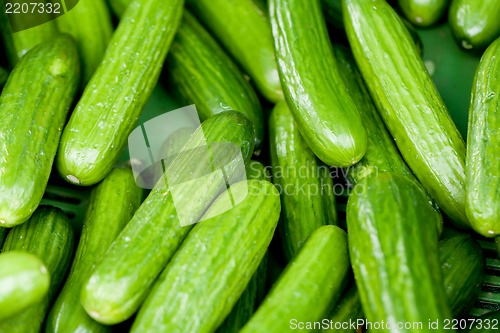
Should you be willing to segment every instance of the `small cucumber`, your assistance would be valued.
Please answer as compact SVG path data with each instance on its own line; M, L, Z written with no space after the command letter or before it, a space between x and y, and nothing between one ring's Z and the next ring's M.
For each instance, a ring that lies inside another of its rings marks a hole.
M0 254L0 307L3 311L0 311L0 323L12 316L18 315L31 306L37 303L45 297L49 289L50 281L50 275L47 269L41 260L36 256L25 251L14 251Z
M319 0L270 0L270 13L279 73L286 99L302 136L304 140L317 157L326 164L338 167L346 167L357 163L366 152L367 136L358 112L356 105L346 90L335 60L321 9Z
M91 193L78 246L72 266L63 288L51 309L47 319L45 329L45 333L90 332L110 332L110 328L91 319L80 304L80 294L83 283L87 280L96 264L100 261L109 246L133 215L141 202L143 190L136 186L134 178L130 169L114 169L108 175Z
M448 15L448 21L452 31L459 45L465 49L484 49L498 37L500 36L500 2L496 0L452 0Z
M64 15L56 19L57 26L61 32L67 33L73 37L77 43L82 62L82 84L84 88L100 63L113 33L113 27L110 14L105 0L80 0L77 5Z
M358 291L356 285L353 285L343 294L339 302L335 307L326 325L328 327L323 327L322 333L323 332L352 333L357 333L359 330L358 323L363 323L360 321L364 320L364 316Z
M58 208L47 206L40 206L29 220L25 223L15 227L10 231L3 248L4 252L22 250L27 251L39 257L44 263L51 277L50 286L47 294L43 299L27 308L21 313L6 320L0 322L0 332L33 333L40 332L51 303L57 294L65 276L73 255L74 239L73 229L66 215Z
M213 217L196 225L186 238L181 246L156 282L154 287L142 306L133 324L131 332L165 332L174 333L195 332L199 333L212 332L220 325L242 293L259 265L270 243L279 218L280 206L279 194L274 185L266 181L250 180L237 183L230 187L232 195L243 199L239 204L228 210L228 204L225 196L220 197L211 205L206 214Z
M79 58L74 40L69 36L63 34L34 48L21 59L12 71L0 97L0 171L0 225L4 227L12 227L26 221L40 203L47 184L63 127L79 82Z
M500 235L500 106L500 37L490 45L484 53L477 68L473 84L469 114L466 167L466 213L474 230L484 236L491 237Z
M407 30L398 15L385 0L345 0L343 4L345 24L349 41L361 73L382 118L397 144L399 151L414 174L441 208L459 228L470 228L465 213L465 144L429 74Z
M270 101L275 103L284 98L277 67L271 28L267 12L262 10L254 0L240 0L236 1L218 0L187 0L187 5L193 12L221 42L228 51L249 75L253 80L255 85L262 95Z
M447 301L452 311L453 318L459 318L467 313L476 301L481 289L484 277L485 261L481 247L477 241L472 238L469 234L459 234L444 239L439 242L439 254Z
M161 179L138 209L131 220L114 241L82 289L81 300L82 304L91 317L104 324L114 324L124 321L135 313L150 290L154 282L189 231L192 223L198 221L207 207L226 186L216 171L223 167L227 176L238 173L237 165L230 151L216 147L228 147L223 143L235 145L241 151L244 161L248 161L253 151L255 136L252 124L240 112L228 111L211 116L193 135L177 158L172 163L166 171L170 176L165 183L179 185L166 189ZM205 148L207 144L212 146L211 154L199 153L196 149ZM197 200L192 200L195 193Z
M439 212L432 207L424 190L412 180L400 174L381 172L365 178L355 187L348 200L347 210L348 241L351 261L364 312L368 321L372 323L417 323L410 332L429 332L428 322L438 320L440 326L434 332L447 332L443 329L444 319L451 319L451 312L446 300L438 254L438 235L436 226L442 218ZM377 332L399 332L393 324L392 329L386 325Z
M253 124L256 131L256 146L260 147L264 133L264 123L261 105L253 88L243 75L239 69L225 53L217 43L193 16L185 11L182 23L179 28L166 61L166 71L171 89L186 105L195 104L202 121L217 113L229 110L235 110L244 114Z
M286 102L282 101L277 104L272 111L269 120L270 149L273 181L280 191L282 203L282 222L280 226L285 255L289 259L293 258L302 245L314 230L323 225L330 224L336 224L336 220L329 220L326 212L335 208L334 202L329 208L324 202L323 196L327 195L323 190L327 191L329 186L331 192L334 184L329 176L329 169L319 162L302 137ZM322 173L328 176L322 177Z
M291 330L305 328L299 326L299 323L318 321L325 315L331 306L337 302L346 284L350 268L346 234L339 226L321 226L313 232L294 259L288 265L255 314L243 328L240 333L259 332L287 332Z
M64 178L71 183L79 185L92 185L102 180L111 170L119 158L127 142L128 136L132 130L138 117L156 84L161 68L174 35L180 22L183 5L183 0L162 1L136 0L130 4L113 35L102 61L87 85L63 132L56 161L57 169Z
M398 4L402 11L405 17L413 24L420 27L429 27L437 23L441 18L447 9L450 0L398 0Z

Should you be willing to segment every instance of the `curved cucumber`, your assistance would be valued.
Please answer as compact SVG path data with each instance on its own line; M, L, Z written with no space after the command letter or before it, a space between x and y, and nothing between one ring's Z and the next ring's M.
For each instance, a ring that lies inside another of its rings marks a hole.
M452 0L448 15L448 21L452 31L460 46L465 49L484 49L500 35L500 2L496 0Z
M490 45L483 55L476 71L472 91L469 115L466 167L466 213L474 230L484 236L489 237L500 235L500 108L500 37Z
M398 4L402 11L405 17L413 24L420 27L428 27L433 25L437 23L441 18L445 12L449 4L450 0L398 0Z
M88 332L110 332L110 328L91 319L80 304L80 294L83 283L87 280L96 264L100 261L112 242L130 219L142 201L142 189L136 186L132 172L128 169L114 169L108 175L92 192L90 198L84 221L82 232L70 272L63 287L50 311L46 322L45 333Z
M457 226L464 228L469 227L465 212L465 144L422 61L408 32L398 16L385 0L345 0L343 4L347 35L359 68L384 122L392 135L404 159L418 179L444 212L448 215Z
M131 3L121 20L112 38L101 62L85 89L63 132L56 162L58 170L67 181L80 185L91 185L100 181L110 172L126 145L128 136L132 130L138 117L149 97L156 83L169 47L180 22L183 5L183 0L173 0L166 3L160 1L138 0Z
M320 163L304 141L295 122L286 102L282 101L275 106L269 118L269 127L270 147L273 181L280 191L282 203L282 222L280 226L285 255L291 259L314 230L323 225L336 223L336 220L331 221L325 212L336 207L326 207L323 197L327 193L322 193L324 188L333 187L330 177L321 177L321 173L329 175L329 169Z
M46 187L59 142L60 135L79 82L79 58L74 40L68 35L61 35L34 48L21 59L12 71L0 97L0 225L4 227L12 227L26 221L34 211L40 202Z
M355 187L348 200L347 215L348 236L350 257L364 312L368 321L375 323L387 322L400 323L422 323L423 327L413 327L412 332L428 332L427 322L439 320L440 326L435 332L447 332L443 328L443 320L451 318L451 312L446 300L438 255L438 235L436 226L441 219L441 215L429 203L427 193L412 180L402 175L382 172L365 178ZM397 332L385 326L380 332Z
M285 96L295 120L304 140L319 159L328 165L340 167L346 167L354 164L360 160L366 152L367 136L354 102L346 90L341 78L333 53L323 17L319 0L270 0L270 11L278 68Z
M23 311L43 299L46 295L49 289L50 281L50 274L42 261L36 256L25 251L14 251L0 254L0 307L3 311L0 311L0 321L8 320L12 316L20 314Z
M286 332L294 328L294 323L317 321L325 315L331 305L337 302L346 284L350 268L346 235L343 230L335 226L322 226L314 231L303 246L296 257L290 262L255 314L243 328L240 333L259 332Z
M142 306L133 324L131 332L212 332L220 325L242 293L261 261L270 243L279 218L280 206L279 193L271 183L266 181L251 180L237 183L228 188L233 197L243 199L239 204L228 210L227 198L222 196L215 200L206 213L213 217L196 225L186 238L181 246L156 282L154 287ZM184 309L180 314L179 308Z
M239 170L240 162L228 148L237 148L246 163L252 154L255 137L252 125L240 112L224 112L213 116L204 122L191 138L178 156L165 171L166 179L164 183L162 178L136 212L131 220L114 241L83 287L81 297L82 305L92 318L105 324L112 324L121 322L133 315L149 292L155 280L179 246L191 228L191 224L198 221L207 207L226 186L220 170L224 167L225 176L237 178L244 175L245 169ZM193 193L197 193L197 200L192 201ZM207 144L213 148L208 152ZM167 189L165 183L172 184Z
M21 250L27 251L39 257L44 263L51 277L50 286L47 294L43 299L27 308L21 313L6 320L0 322L0 332L36 333L42 331L42 326L50 306L60 287L65 277L73 254L74 240L73 228L63 211L58 208L47 206L40 206L30 219L25 223L14 228L10 231L3 248L4 252Z
M175 93L186 104L195 104L202 121L217 113L229 110L235 110L244 114L252 123L256 131L256 146L260 148L264 133L264 124L261 105L253 88L245 79L238 67L232 61L203 27L188 12L184 12L183 20L179 28L166 61L166 70L171 88Z
M60 31L71 35L76 40L81 58L82 62L82 84L84 88L99 65L113 33L113 27L110 14L105 0L80 0L76 6L67 13L55 20Z
M262 10L254 0L229 1L225 0L189 0L185 2L193 12L221 42L228 51L252 78L259 91L271 102L275 103L284 98L277 67L271 28L267 12Z

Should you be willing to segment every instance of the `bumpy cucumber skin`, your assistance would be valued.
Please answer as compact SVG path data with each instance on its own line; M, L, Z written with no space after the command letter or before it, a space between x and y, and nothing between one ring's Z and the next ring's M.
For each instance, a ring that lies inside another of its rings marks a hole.
M369 90L385 123L393 137L404 159L415 175L441 208L459 228L470 228L465 213L465 144L423 63L408 32L395 12L385 0L345 0L343 6L347 35L357 63Z
M359 113L368 134L368 143L366 153L359 163L347 169L347 178L352 185L355 185L365 177L373 173L384 171L389 171L412 177L414 176L411 171L404 161L395 144L394 141L382 120L357 68L356 64L352 55L348 49L338 44L334 44L333 47L335 55L338 61L338 66L347 89L352 97L359 107Z
M347 217L349 252L356 282L359 291L364 312L369 322L423 322L422 330L416 328L411 332L428 332L428 320L440 322L440 328L435 332L446 332L443 328L443 319L451 319L451 312L446 301L438 254L438 235L436 226L443 217L430 205L426 192L411 179L395 173L382 172L365 178L355 187L348 200L347 209ZM392 330L386 327L379 332L399 332L394 326Z
M113 33L113 26L111 20L111 16L105 0L80 0L77 5L68 12L55 20L60 31L69 34L74 37L77 43L82 62L82 84L84 88L96 69L101 61Z
M482 249L479 243L468 234L459 234L444 239L439 242L439 254L445 288L446 298L451 309L453 318L461 318L474 305L481 290L484 276L485 260Z
M271 28L267 14L254 0L229 1L225 0L187 0L186 3L193 12L221 42L236 60L245 70L253 80L260 93L271 102L275 103L284 98L276 62Z
M236 183L230 188L234 196L245 196L242 202L225 212L226 200L215 200L208 211L212 213L224 212L196 225L186 238L181 246L156 282L154 287L142 306L132 327L131 332L197 332L201 333L212 332L220 325L240 296L259 265L271 240L279 218L280 208L279 193L272 183L266 181L251 180Z
M466 170L466 213L474 230L484 236L489 237L500 235L500 106L500 37L490 45L483 55L476 71L472 91L469 115L467 147Z
M450 0L398 0L398 4L402 11L405 17L413 24L420 27L428 27L433 25L437 23L441 18L445 12L449 4Z
M480 50L485 48L498 37L500 36L500 2L496 0L452 0L448 15L448 21L452 31L459 45L465 49L476 49Z
M136 186L132 171L128 169L114 169L108 175L92 192L89 201L79 242L70 272L63 287L49 313L45 327L45 333L90 332L111 332L110 328L91 319L80 304L80 292L83 284L91 274L92 270L102 257L112 242L132 217L141 202L143 193L142 189Z
M183 0L174 0L166 2L138 0L131 3L124 14L112 38L101 62L85 89L63 132L56 161L57 169L66 180L77 185L92 185L102 180L118 160L138 117L149 97L156 83L169 47L180 22L183 5Z
M60 35L50 41L39 45L26 54L12 71L0 98L0 227L11 227L25 222L35 210L42 198L52 167L62 129L79 83L80 64L75 41L68 35Z
M235 110L244 114L253 124L256 131L256 146L260 147L264 133L264 123L261 105L255 92L249 82L245 80L243 74L217 43L193 16L185 11L183 19L171 47L166 63L166 72L171 88L180 99L186 104L195 104L202 121L217 113L229 110Z
M287 267L264 300L262 304L254 315L241 331L241 333L258 332L290 332L292 318L298 322L317 321L325 315L331 305L337 302L346 284L350 268L346 233L338 227L329 225L321 227L315 230L303 246L298 254Z
M360 300L359 294L356 285L352 285L341 297L339 303L335 307L329 320L329 327L322 330L322 332L352 333L357 333L358 329L353 329L351 325L345 328L344 323L349 323L364 319L363 311ZM335 325L341 325L339 327Z
M96 320L105 324L115 324L123 321L136 312L158 276L189 231L191 226L181 227L176 211L190 212L190 217L195 221L200 217L208 204L213 201L222 189L222 184L211 178L182 183L182 193L189 198L204 188L204 193L200 194L196 200L188 202L174 202L170 191L159 184L146 198L122 232L118 236L107 251L104 258L97 266L88 281L83 287L81 297L82 304L89 315ZM240 112L228 111L213 116L201 124L203 131L197 130L183 149L188 149L198 147L205 142L230 142L240 147L244 160L248 161L253 151L255 136L252 124ZM206 156L202 158L188 154L181 154L180 158L172 163L179 168L198 166L203 170L209 162ZM230 163L224 167L228 173L232 172ZM199 171L194 170L194 175ZM223 160L223 156L218 158Z
M327 177L320 177L321 172L329 174L329 170L319 162L314 154L309 148L299 132L297 125L286 102L281 100L272 110L269 120L269 135L273 180L280 191L282 203L282 222L280 228L285 255L289 259L293 258L302 245L314 230L323 225L336 223L336 221L329 221L325 213L327 209L323 200L323 190L329 190L323 185L329 185L332 192L332 180Z
M279 72L285 97L299 128L304 140L319 159L328 165L339 167L346 167L357 163L366 152L367 140L367 135L362 123L355 104L347 92L343 83L334 57L320 5L319 0L269 0L271 21Z
M14 228L10 231L3 248L4 252L22 250L27 251L39 257L44 263L51 277L50 286L47 294L44 298L21 313L6 320L0 322L0 332L36 333L42 331L42 326L51 303L59 290L67 271L73 254L74 242L74 234L72 225L61 209L49 206L40 206L29 220L25 223Z
M3 311L0 311L0 321L9 320L12 316L19 315L23 311L43 299L46 295L49 289L50 283L50 274L42 261L36 256L25 251L14 251L0 254L0 307Z

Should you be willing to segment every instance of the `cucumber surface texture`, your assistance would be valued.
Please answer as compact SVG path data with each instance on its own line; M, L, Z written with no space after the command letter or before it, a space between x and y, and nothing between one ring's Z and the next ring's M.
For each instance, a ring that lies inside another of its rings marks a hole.
M398 4L404 15L411 23L419 27L429 27L437 23L441 18L446 11L448 7L450 0L398 0Z

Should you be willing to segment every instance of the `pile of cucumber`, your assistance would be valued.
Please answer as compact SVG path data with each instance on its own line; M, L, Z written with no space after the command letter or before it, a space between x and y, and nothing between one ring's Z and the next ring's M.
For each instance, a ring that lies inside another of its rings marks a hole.
M500 313L494 311L481 318L468 315L477 300L486 272L486 260L478 239L500 239L500 0L481 0L82 0L65 14L32 28L15 32L4 0L0 20L2 44L0 60L0 333L48 332L247 333L303 331L328 332L491 332L500 329ZM129 138L154 91L161 86L178 105L195 105L202 125L165 143L161 151L181 152L155 166L161 175L153 189L143 189L131 167L136 161L122 162ZM422 46L417 30L446 22L462 51L480 56L471 92L466 140L461 136L422 59ZM90 193L82 226L74 223L66 210L41 201L53 182Z

